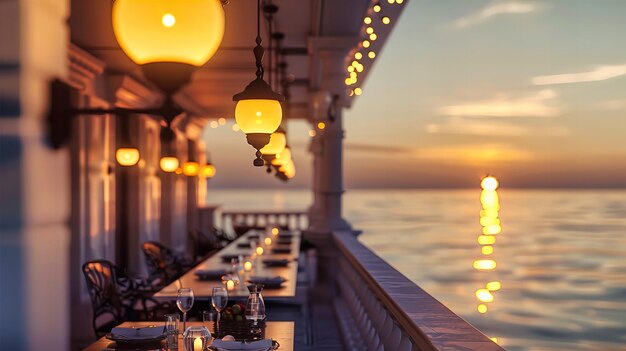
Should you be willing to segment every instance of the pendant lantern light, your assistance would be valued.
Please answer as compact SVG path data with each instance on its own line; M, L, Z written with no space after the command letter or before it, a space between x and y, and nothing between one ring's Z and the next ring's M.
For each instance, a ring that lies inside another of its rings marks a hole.
M260 0L257 0L257 29L256 46L253 50L256 62L256 78L240 93L233 96L233 101L236 101L235 116L236 122L240 129L246 134L248 143L256 149L256 158L252 164L259 167L264 165L264 160L261 158L262 154L260 150L270 142L271 134L278 129L282 120L282 111L281 102L285 101L284 95L274 92L270 85L264 79L264 70L262 62L264 54L264 49L261 45L262 41L260 34L260 11L261 7Z
M160 167L163 172L170 173L174 172L178 169L179 165L179 161L176 154L173 144L175 142L176 136L173 130L169 128L162 128L160 135L161 144L162 146L161 158L159 163Z
M169 94L173 93L186 83L195 69L205 64L216 52L223 38L225 23L224 11L220 0L188 0L182 1L160 0L115 0L112 9L112 21L114 34L121 48L130 59L141 66L147 78Z

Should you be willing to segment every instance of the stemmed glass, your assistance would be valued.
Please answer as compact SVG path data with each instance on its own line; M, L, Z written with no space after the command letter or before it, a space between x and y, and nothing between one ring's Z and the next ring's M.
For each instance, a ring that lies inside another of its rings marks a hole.
M194 296L192 288L182 288L178 290L177 299L176 304L180 311L183 312L183 331L186 330L186 316L188 311L192 308L194 301Z
M228 293L226 288L222 287L212 287L212 306L216 309L217 313L217 324L220 320L221 313L225 308L228 302Z

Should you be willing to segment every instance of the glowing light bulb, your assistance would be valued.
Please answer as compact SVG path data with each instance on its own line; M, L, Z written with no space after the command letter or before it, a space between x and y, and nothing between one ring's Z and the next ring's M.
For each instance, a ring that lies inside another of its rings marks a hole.
M368 56L370 59L374 59L376 57L376 53L374 51L370 51L368 54Z
M273 228L272 228L271 232L274 236L278 235L280 231L279 228L275 227Z
M374 28L372 27L367 27L366 29L366 33L369 34L375 33L374 32Z
M362 59L362 53L360 52L356 52L354 56L355 58L355 59L359 60Z
M381 22L382 20L382 23L386 25L389 24L390 24L391 21L389 17L385 16L386 17L382 17Z
M362 43L362 46L365 48L369 48L370 46L370 42L368 40L364 40Z
M377 13L381 11L381 6L377 4L378 5L374 5L373 7L373 11Z
M354 90L354 94L357 95L357 96L362 94L362 89L360 88L355 88Z
M367 24L371 24L372 22L372 21L371 17L365 17L364 19L364 23Z
M165 156L167 157L162 157L160 160L160 167L163 172L167 172L170 173L176 171L179 165L179 160L175 157Z
M247 271L248 272L252 270L252 262L248 261L247 260L244 264L244 271Z
M175 25L176 21L175 17L171 14L167 13L168 14L164 14L161 20L161 21L164 26L169 28Z
M318 129L323 130L324 130L326 126L324 122L319 122L317 125Z
M373 41L377 40L377 35L375 33L371 33L373 34L370 34L369 38L371 38L369 39Z
M116 159L118 163L122 166L133 166L139 162L139 150L135 148L120 148L116 150Z
M265 245L271 245L272 241L273 240L269 237L266 237L264 240Z
M264 252L263 247L259 246L260 247L257 247L255 251L256 251L256 254L260 256L263 255Z

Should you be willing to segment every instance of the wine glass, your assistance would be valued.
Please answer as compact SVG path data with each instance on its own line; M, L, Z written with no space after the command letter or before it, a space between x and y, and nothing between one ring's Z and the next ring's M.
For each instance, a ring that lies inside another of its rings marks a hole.
M221 313L225 308L228 302L228 296L227 289L223 287L212 287L212 306L216 309L217 313L217 324L220 320Z
M178 290L177 298L176 302L177 306L182 313L183 311L183 330L186 330L186 315L188 311L192 308L194 301L194 296L192 288L182 288Z

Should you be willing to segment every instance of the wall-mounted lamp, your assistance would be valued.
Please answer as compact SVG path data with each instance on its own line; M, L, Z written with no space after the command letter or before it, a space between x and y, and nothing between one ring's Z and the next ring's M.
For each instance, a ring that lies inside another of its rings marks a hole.
M277 130L280 125L282 118L282 111L281 102L285 101L284 96L273 91L271 87L264 79L264 70L262 62L264 54L264 50L261 45L262 41L260 34L260 17L261 1L257 0L257 29L256 46L253 50L256 62L256 79L251 82L242 92L233 96L233 101L237 102L235 110L235 116L236 122L240 129L246 134L248 143L256 149L256 158L252 164L259 167L264 165L265 161L261 158L262 154L260 150L270 142L271 134Z

